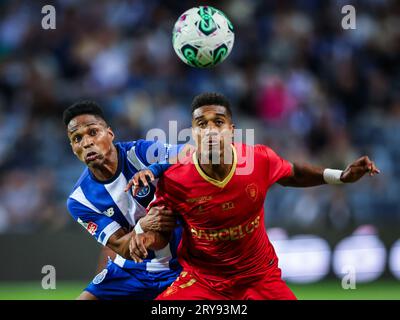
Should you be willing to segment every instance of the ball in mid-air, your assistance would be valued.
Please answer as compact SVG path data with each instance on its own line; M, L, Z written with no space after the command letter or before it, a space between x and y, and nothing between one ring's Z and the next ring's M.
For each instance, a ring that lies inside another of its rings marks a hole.
M202 68L212 67L224 61L231 52L234 42L234 36L233 25L222 11L210 6L198 6L190 9L186 11L179 17L174 26L172 37L173 48L181 60L190 66Z

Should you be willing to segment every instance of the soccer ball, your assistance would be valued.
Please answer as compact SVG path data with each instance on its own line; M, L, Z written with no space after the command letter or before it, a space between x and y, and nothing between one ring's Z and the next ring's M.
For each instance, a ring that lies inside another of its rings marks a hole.
M222 11L210 6L198 6L190 9L186 11L179 17L174 26L172 37L173 48L181 60L190 66L202 68L212 67L224 61L231 52L234 42L234 38L233 25Z

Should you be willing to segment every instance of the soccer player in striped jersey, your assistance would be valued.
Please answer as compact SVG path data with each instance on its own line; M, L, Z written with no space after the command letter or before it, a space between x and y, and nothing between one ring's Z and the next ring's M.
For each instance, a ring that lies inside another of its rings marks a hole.
M373 176L379 172L374 163L365 156L355 161L343 171L323 168L307 164L292 163L282 158L269 147L262 145L249 145L233 142L233 128L232 115L229 102L224 96L217 94L203 94L196 97L192 104L192 131L197 150L166 170L158 182L155 201L151 202L150 207L163 205L179 213L183 221L182 241L178 249L178 257L183 270L176 281L156 299L162 300L195 299L233 299L237 300L254 299L295 299L294 295L282 279L277 256L265 230L264 219L264 203L268 190L275 182L285 186L306 187L321 185L327 183L346 183L358 181L366 172ZM143 250L138 250L147 237L145 233L132 237L132 248L133 256L141 257Z
M158 161L157 170L165 170L170 156L177 153L180 147L144 140L114 143L114 133L105 120L102 110L94 101L79 101L64 111L63 118L74 155L87 166L81 175L67 201L68 210L74 219L79 223L100 243L117 253L114 260L109 260L106 268L98 274L78 298L87 300L104 299L153 299L174 281L181 270L176 257L176 249L180 239L181 227L176 227L176 220L171 211L158 207L146 214L146 208L154 196L155 184L145 182L146 186L134 195L131 191L125 192L126 183L140 170L149 167L152 179L157 173L150 165ZM135 233L144 231L154 235L148 256L138 264L131 260L129 249L129 241ZM155 230L165 232L172 231L172 236L167 243L158 244Z

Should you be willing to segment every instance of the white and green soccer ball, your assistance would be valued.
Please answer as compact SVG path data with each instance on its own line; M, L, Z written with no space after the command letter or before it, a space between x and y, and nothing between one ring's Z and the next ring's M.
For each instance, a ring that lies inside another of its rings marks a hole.
M225 60L231 52L234 42L234 36L233 25L222 11L210 6L198 6L190 9L186 11L179 17L174 26L172 37L173 47L176 53L182 61L191 66L201 68L206 68L215 66Z

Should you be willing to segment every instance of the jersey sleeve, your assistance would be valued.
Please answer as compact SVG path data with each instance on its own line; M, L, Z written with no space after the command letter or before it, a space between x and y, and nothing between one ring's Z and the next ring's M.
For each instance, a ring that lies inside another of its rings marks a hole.
M270 148L266 146L260 145L259 149L261 152L267 163L267 174L268 184L271 185L281 179L287 177L291 176L292 172L292 164L288 161L280 156L274 151Z
M158 206L166 206L164 207L169 208L172 210L177 209L177 206L179 206L179 202L173 197L174 191L174 190L173 186L167 185L166 181L165 176L164 176L159 179L153 201L148 204L147 210L149 210L153 207Z
M97 212L81 203L75 199L69 198L67 201L67 206L70 213L73 218L93 236L95 237L97 241L105 246L107 243L111 235L121 228L120 224L100 212Z
M182 149L184 145L183 144L177 145L166 144L156 141L138 140L135 147L136 156L140 159L141 162L151 170L155 178L159 178L171 165L168 160L176 157Z

